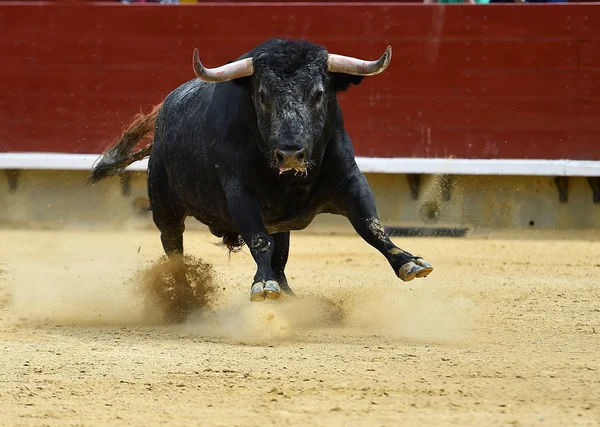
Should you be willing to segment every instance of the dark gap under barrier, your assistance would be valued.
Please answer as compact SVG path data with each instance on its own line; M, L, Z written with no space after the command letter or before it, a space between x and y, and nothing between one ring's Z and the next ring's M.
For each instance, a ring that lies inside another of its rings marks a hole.
M464 237L468 231L468 227L457 227L453 228L447 227L387 227L386 230L390 236L413 237Z

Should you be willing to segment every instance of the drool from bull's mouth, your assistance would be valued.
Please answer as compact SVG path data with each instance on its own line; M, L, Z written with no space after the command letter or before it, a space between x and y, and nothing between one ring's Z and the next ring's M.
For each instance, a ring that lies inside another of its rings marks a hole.
M390 46L378 60L366 60L327 52L325 47L303 40L270 39L257 46L237 59L216 68L206 68L200 61L197 49L192 56L194 78L175 89L148 114L137 116L116 144L109 148L93 168L90 181L96 182L122 171L134 160L140 160L141 155L149 156L147 185L151 211L165 252L171 260L183 255L183 225L187 216L192 216L210 227L230 250L241 249L246 242L256 265L256 272L251 283L251 300L276 299L280 292L294 296L284 273L289 253L290 231L305 228L317 214L326 213L344 215L363 239L387 259L395 274L404 282L427 276L433 269L429 263L394 245L379 220L373 195L364 175L355 161L352 141L346 130L337 97L339 93L361 83L366 77L378 75L388 68L393 53ZM274 179L274 172L279 176L290 175L308 177L300 180ZM153 141L133 154L133 149L146 140ZM180 273L177 278L187 287L187 278Z
M279 173L277 174L281 175L287 172L294 172L294 176L298 176L298 175L302 176L306 176L308 175L308 171L306 167L301 169L291 168L279 168Z

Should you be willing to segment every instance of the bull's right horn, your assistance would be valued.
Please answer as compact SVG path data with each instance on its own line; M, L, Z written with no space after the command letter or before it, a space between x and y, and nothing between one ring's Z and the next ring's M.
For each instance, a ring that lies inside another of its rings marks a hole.
M210 69L204 67L199 58L198 50L196 47L193 54L193 66L195 73L199 79L208 82L225 82L236 79L253 75L254 71L252 58L248 58L240 60L215 68Z
M380 59L372 61L365 60L334 54L328 54L328 70L331 72L363 76L370 76L378 74L384 71L388 66L391 61L392 53L392 49L389 45Z

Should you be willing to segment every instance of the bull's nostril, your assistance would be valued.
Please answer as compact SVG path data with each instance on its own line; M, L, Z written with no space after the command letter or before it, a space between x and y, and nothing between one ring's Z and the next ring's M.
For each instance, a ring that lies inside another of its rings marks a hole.
M280 165L285 165L285 167L294 168L305 163L306 159L306 154L304 149L296 150L293 149L289 150L284 150L277 148L274 151L274 158L276 162Z

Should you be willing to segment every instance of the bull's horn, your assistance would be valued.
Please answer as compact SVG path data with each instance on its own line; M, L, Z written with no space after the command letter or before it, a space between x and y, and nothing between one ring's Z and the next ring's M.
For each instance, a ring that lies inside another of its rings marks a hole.
M210 69L204 67L200 61L197 47L193 54L193 65L195 73L199 79L208 82L225 82L239 78L251 76L254 71L252 58L248 58L240 60L215 68Z
M368 61L350 57L334 54L328 54L328 69L330 72L341 73L364 76L370 76L378 74L384 71L388 66L391 60L392 54L392 49L389 45L381 58L375 61Z

